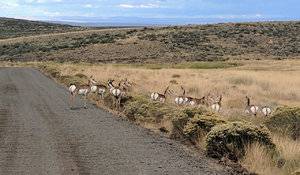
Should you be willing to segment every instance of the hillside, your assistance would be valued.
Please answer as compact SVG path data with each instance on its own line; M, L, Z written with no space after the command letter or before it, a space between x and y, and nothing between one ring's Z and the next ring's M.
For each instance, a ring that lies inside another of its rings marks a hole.
M25 20L8 18L4 18L0 17L0 39L10 38L23 36L27 36L39 34L43 34L56 33L72 31L77 30L82 30L85 28L78 27L74 27L69 25L55 24L43 22Z
M54 34L47 36L40 36L18 39L0 40L0 60L20 60L24 61L33 60L79 61L108 63L106 62L131 63L137 63L146 62L150 63L165 62L198 61L206 61L236 59L273 59L300 58L300 39L299 35L300 31L300 22L274 22L252 23L234 23L207 25L174 27L149 28L137 29L110 29L82 31L63 34Z

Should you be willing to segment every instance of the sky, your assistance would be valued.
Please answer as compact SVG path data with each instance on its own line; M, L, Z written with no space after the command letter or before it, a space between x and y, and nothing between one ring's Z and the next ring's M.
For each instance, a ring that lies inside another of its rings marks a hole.
M103 21L107 22L117 19L126 22L132 22L137 19L149 19L148 22L158 20L178 23L203 21L207 22L230 21L253 21L276 20L300 20L300 0L0 0L0 16L36 20L49 20L83 22L99 22Z

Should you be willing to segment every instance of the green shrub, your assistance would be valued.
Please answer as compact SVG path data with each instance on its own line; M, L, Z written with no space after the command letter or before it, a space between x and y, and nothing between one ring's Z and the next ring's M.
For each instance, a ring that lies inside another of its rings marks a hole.
M249 123L239 122L233 122L231 123L223 124L213 127L211 131L207 134L206 141L206 147L207 155L214 158L219 158L226 157L232 160L236 161L241 158L245 155L245 146L257 142L265 146L269 151L275 151L275 145L270 138L270 134L267 128L263 126L258 127L253 125Z
M178 139L185 137L184 130L184 128L190 118L192 118L196 115L201 115L207 112L208 111L203 108L186 108L184 109L175 111L169 114L172 121L173 127L172 133L171 134L171 138Z
M196 115L202 115L207 113L208 112L205 108L201 107L196 107L194 108L185 108L181 111L186 114L187 114L189 118L194 117Z
M137 120L141 121L146 120L154 122L160 122L166 114L171 113L172 109L167 107L167 106L160 104L162 103L154 102L150 101L150 100L143 96L137 96L128 101L124 106L124 112L127 117L131 120L135 121Z
M300 108L298 107L281 107L277 108L273 115L265 121L265 125L273 132L281 133L286 134L296 140L300 138Z
M194 140L198 138L199 134L203 134L206 135L211 129L213 127L220 124L225 124L226 122L227 121L223 120L218 116L214 114L207 114L199 115L200 114L196 115L192 118L190 118L185 126L183 131L186 136L192 140Z
M173 128L171 132L170 138L171 137L173 139L179 139L183 138L184 135L183 130L186 123L188 122L189 116L185 113L181 111L176 111L170 114L169 113L172 122Z

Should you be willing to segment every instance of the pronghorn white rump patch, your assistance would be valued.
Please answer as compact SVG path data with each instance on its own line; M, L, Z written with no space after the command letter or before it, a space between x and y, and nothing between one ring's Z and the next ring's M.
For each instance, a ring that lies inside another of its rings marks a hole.
M97 91L97 86L93 85L92 87L91 85L91 92L94 93Z
M121 92L119 89L113 89L112 92L113 95L117 97L120 96Z
M271 113L271 109L269 107L266 107L262 108L262 113L266 116L270 115Z
M251 106L250 109L253 114L256 114L259 109L258 106Z
M79 89L78 92L79 95L86 95L88 93L88 89Z
M159 94L157 93L151 93L151 99L155 101L158 100Z
M194 101L190 101L189 103L192 107L193 106L196 104Z
M76 86L75 85L71 85L69 88L69 91L72 93L74 93L75 89L76 91Z
M184 99L181 97L176 97L175 99L175 103L179 105L185 104L184 103Z
M188 98L184 98L184 104L187 104L189 100Z
M211 107L213 111L218 112L219 112L221 107L220 106L219 104L213 104Z

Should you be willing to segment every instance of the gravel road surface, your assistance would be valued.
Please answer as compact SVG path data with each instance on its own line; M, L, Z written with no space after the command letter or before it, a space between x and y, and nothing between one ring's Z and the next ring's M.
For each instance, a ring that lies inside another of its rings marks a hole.
M7 175L13 174L40 175L80 174L85 175L93 174L98 175L135 175L176 174L180 175L189 174L209 175L218 174L229 174L224 167L203 156L192 153L182 145L177 142L153 133L95 107L90 104L88 109L79 108L75 110L70 110L68 101L69 95L65 88L59 85L36 70L28 68L0 68L0 175ZM83 102L77 97L75 105L80 106Z

